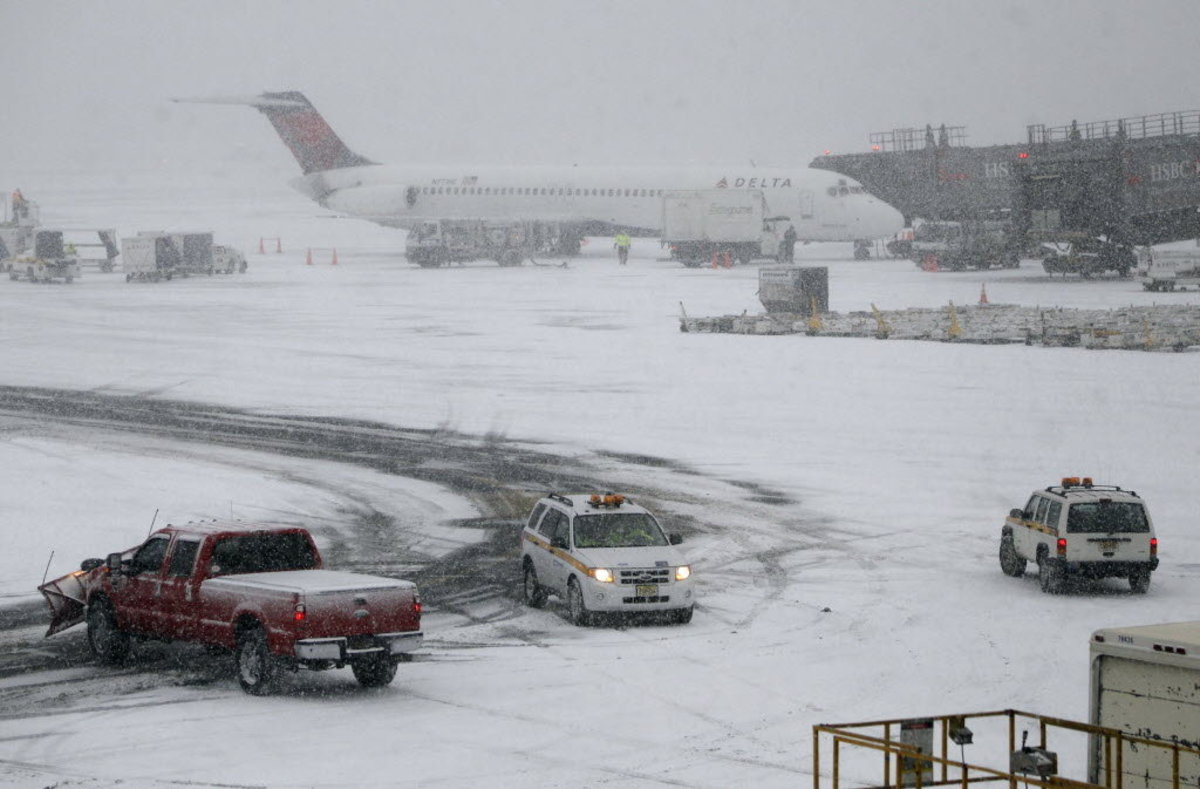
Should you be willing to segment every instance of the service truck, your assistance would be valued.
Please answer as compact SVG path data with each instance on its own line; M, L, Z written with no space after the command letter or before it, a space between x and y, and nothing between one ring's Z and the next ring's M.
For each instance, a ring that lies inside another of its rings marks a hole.
M1144 267L1142 281L1144 289L1148 291L1167 291L1195 289L1200 288L1200 248L1179 250L1149 250L1141 257L1140 264Z
M79 259L75 250L64 242L64 233L60 230L37 229L33 234L31 247L24 252L4 261L4 267L8 272L11 280L19 280L22 276L31 282L50 282L58 280L70 283L80 275Z
M82 562L80 570L39 586L52 611L48 636L86 621L88 646L101 663L119 663L128 657L133 639L178 640L233 651L239 683L247 693L260 695L271 692L280 669L329 669L348 665L361 685L371 687L391 683L399 660L421 644L421 604L414 584L403 580L323 569L322 558L310 534L302 528L277 524L216 521L161 528L137 547Z
M1019 266L1021 245L1007 220L973 220L969 221L927 221L916 224L912 231L912 241L906 246L910 256L919 267L928 271L958 271L969 269L987 270L994 267L1015 268Z
M691 267L714 263L737 262L745 263L755 259L775 259L778 255L782 230L788 223L788 217L770 216L763 190L723 189L666 191L662 199L662 243L669 248L672 257Z
M1172 747L1142 747L1134 740L1119 745L1120 753L1105 753L1100 738L1093 737L1089 749L1089 780L1094 784L1107 771L1119 770L1123 786L1144 789L1177 789L1200 786L1200 621L1107 628L1094 631L1090 644L1091 680L1089 723L1123 731L1136 738L1168 744Z
M452 263L488 259L496 261L500 266L519 266L527 259L539 254L576 254L579 250L579 239L559 223L528 221L492 221L476 219L443 219L425 221L415 226L409 233L406 242L405 253L407 260L424 268L436 268Z

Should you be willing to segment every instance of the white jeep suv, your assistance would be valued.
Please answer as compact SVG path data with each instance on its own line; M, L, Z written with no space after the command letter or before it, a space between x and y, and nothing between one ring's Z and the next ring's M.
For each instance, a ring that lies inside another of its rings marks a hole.
M1091 478L1068 477L1061 484L1034 491L1024 509L1012 509L1003 526L999 548L999 561L1003 572L1014 577L1022 576L1029 561L1036 562L1041 590L1050 593L1059 592L1065 579L1072 576L1094 578L1115 577L1126 578L1133 593L1143 593L1148 590L1151 573L1158 565L1157 551L1158 543L1149 514L1137 493L1114 486L1094 485Z
M550 593L567 602L571 621L578 625L590 625L596 613L667 612L677 623L690 622L695 598L691 569L676 546L683 540L679 535L667 535L650 512L619 494L550 494L537 502L522 532L523 597L527 605L542 607Z

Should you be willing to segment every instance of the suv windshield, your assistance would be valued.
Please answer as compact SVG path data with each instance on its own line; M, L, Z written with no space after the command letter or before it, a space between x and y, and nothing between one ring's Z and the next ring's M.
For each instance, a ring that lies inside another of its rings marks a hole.
M1068 532L1085 533L1141 532L1149 532L1149 526L1143 507L1140 503L1128 502L1101 501L1090 503L1078 503L1070 505L1067 528Z
M603 548L657 546L667 545L668 541L658 524L650 515L643 513L606 513L595 515L583 515L576 517L574 527L575 545L579 548Z

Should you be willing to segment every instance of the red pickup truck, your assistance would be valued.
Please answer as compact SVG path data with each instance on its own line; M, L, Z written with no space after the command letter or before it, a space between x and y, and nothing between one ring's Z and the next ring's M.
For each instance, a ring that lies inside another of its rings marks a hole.
M106 558L84 560L80 570L38 587L51 607L52 619L47 637L86 620L89 646L100 662L115 663L127 658L133 637L193 642L233 650L240 684L246 692L258 695L270 692L280 668L329 669L349 665L358 683L369 687L386 685L393 680L398 662L421 644L421 603L413 582L322 569L322 560L310 534L304 529L282 525L215 522L166 527L151 534L144 544Z

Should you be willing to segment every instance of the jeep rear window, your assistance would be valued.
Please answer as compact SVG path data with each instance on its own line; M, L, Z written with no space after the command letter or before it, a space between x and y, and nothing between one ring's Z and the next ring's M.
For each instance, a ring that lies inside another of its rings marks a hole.
M305 569L311 569L316 566L317 560L310 542L303 533L263 533L221 539L214 548L210 568L212 575L225 575Z
M574 531L576 548L595 548L661 546L668 544L668 540L657 523L650 515L643 513L606 513L593 515L581 515L576 517Z
M1079 533L1149 532L1149 525L1143 506L1139 503L1103 501L1072 504L1069 509L1067 531Z

